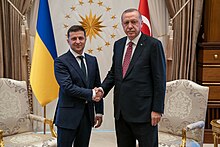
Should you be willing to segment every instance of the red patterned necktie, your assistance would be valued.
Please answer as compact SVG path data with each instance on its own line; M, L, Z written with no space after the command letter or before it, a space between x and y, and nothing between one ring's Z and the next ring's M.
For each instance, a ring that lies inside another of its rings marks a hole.
M122 68L123 73L123 77L124 77L126 73L130 63L132 52L132 44L134 43L130 42L129 41L126 53L124 59L122 67L123 69Z

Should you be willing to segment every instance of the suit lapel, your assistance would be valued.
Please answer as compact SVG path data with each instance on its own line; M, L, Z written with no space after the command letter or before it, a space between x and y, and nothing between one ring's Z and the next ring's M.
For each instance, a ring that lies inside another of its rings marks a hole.
M122 62L123 58L123 55L126 42L126 37L122 38L124 39L119 43L119 46L120 48L115 49L119 52L115 53L115 56L117 56L116 59L118 59L117 64L118 66L119 64L118 68L120 68L119 71L121 73L119 73L121 77L120 76L121 80L123 77L122 70L122 66L123 60Z
M84 84L87 86L87 83L85 77L84 78L83 73L76 59L69 50L68 53L67 52L68 56L68 57L70 60L69 61L70 63L76 71L81 78Z
M143 41L147 38L142 34L139 40L135 49L135 52L134 52L130 63L127 71L124 78L127 76L134 66L136 61L137 61L142 52L144 48Z
M87 85L89 88L91 76L91 71L93 70L92 67L92 63L93 63L87 54L85 54L85 56L87 67L87 73L88 77L87 81Z

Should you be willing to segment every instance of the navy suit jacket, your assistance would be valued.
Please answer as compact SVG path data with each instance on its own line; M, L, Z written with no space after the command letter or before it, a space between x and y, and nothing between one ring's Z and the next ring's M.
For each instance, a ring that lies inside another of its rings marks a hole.
M63 128L72 129L76 129L78 126L83 115L85 109L85 105L88 105L89 109L89 114L92 127L94 124L94 111L99 114L103 114L103 100L96 102L92 101L92 89L95 87L99 87L101 83L100 81L100 77L97 59L91 55L85 54L86 64L87 64L88 78L88 82L86 82L85 78L76 59L70 51L55 59L54 70L55 68L55 76L58 83L60 87L59 92L59 97L54 120L56 125Z
M151 112L153 111L163 113L164 109L164 102L166 83L166 71L165 58L163 49L162 45L160 41L152 37L147 36L142 34L138 42L130 63L128 69L124 78L122 76L122 62L125 45L127 37L122 38L115 42L113 50L112 66L102 84L102 87L104 91L106 96L114 85L114 115L116 119L119 119L120 113L126 121L133 122L151 122Z

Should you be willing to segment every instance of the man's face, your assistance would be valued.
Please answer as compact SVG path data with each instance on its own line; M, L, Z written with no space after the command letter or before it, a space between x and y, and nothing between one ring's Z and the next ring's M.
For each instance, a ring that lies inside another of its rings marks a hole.
M142 24L142 20L140 20L139 15L140 14L136 11L131 12L125 13L124 13L122 17L122 24L124 31L130 40L132 40L136 37L137 37L141 30Z
M84 36L84 32L82 31L78 31L76 32L71 32L69 33L69 37L67 41L69 45L72 50L79 54L82 54L85 46L86 41L86 37Z

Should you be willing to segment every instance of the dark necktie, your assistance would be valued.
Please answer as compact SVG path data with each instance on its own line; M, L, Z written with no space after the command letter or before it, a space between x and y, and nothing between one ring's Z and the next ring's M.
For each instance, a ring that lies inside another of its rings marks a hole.
M81 69L83 73L84 78L85 76L86 82L87 80L86 67L85 68L84 59L83 61L84 56L78 56L78 57L81 61Z
M126 53L124 59L122 67L123 69L122 68L123 72L123 77L124 77L126 73L130 63L132 52L132 44L134 43L130 42L129 41Z

